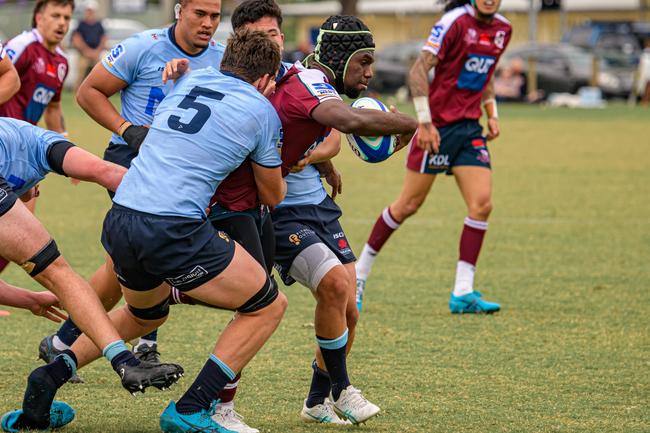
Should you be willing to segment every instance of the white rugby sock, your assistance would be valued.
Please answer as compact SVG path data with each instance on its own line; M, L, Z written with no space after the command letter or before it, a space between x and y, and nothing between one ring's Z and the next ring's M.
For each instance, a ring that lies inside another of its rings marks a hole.
M146 346L153 347L156 343L156 341L140 338L136 347L136 349L143 345L148 345Z
M453 296L462 296L473 292L473 284L476 267L464 261L458 261L457 265L457 269L455 286L453 292Z
M366 243L363 248L362 252L355 266L357 277L358 279L367 280L372 267L378 253L371 247Z
M69 348L71 347L61 341L58 336L55 335L53 338L52 343L55 349L56 349L60 351L71 349Z

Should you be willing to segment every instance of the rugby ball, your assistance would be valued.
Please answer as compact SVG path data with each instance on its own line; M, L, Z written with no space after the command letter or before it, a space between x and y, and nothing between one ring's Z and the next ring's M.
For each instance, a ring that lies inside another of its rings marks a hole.
M394 152L397 139L395 135L388 135L375 137L363 136L352 134L347 134L347 140L353 152L361 159L370 163L377 163L385 160L391 156ZM368 97L363 97L354 101L351 106L360 109L373 109L388 112L388 108L380 101L376 99Z

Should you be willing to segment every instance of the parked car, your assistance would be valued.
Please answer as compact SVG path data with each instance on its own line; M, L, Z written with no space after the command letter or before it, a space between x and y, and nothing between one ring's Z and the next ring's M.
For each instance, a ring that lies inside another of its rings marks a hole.
M528 69L528 59L532 56L536 61L538 89L543 91L546 95L553 93L577 93L579 88L590 85L594 63L594 58L592 53L582 48L567 44L544 44L532 45L528 44L508 50L500 63L502 67L506 65L514 58L520 58L524 60L524 74ZM628 68L615 67L603 60L599 60L598 86L606 97L627 97L632 89L633 79L633 71Z
M109 49L132 35L146 30L148 28L142 23L135 20L125 19L107 18L102 20L103 25L108 39L106 48ZM76 81L78 71L77 65L79 54L77 50L71 47L71 39L73 31L78 27L78 20L72 20L69 31L64 40L65 53L69 64L69 72L64 84L65 88L72 89Z
M638 63L641 51L641 46L634 32L634 28L632 22L603 22L593 21L573 28L564 36L563 42L583 48L594 53L605 60L609 65L614 67L629 68L635 68Z
M410 68L419 55L423 45L423 41L411 41L409 42L397 43L389 45L377 51L375 56L374 75L369 86L369 90L381 93L395 93L400 90L408 92L407 83L407 79Z

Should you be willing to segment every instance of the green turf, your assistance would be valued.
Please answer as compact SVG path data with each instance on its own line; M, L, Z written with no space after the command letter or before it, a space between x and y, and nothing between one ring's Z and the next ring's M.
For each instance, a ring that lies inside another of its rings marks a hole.
M453 179L439 178L427 203L387 244L368 283L365 304L349 366L353 382L382 408L382 414L359 429L370 432L650 432L650 336L648 295L650 290L650 163L648 110L632 110L622 106L591 112L508 106L501 108L503 137L491 146L494 166L494 210L476 282L488 299L503 303L503 312L490 317L451 317L446 306L454 275L458 238L465 212ZM159 336L164 358L182 363L188 373L180 385L165 393L151 392L135 399L122 390L115 375L102 360L80 372L87 384L65 386L58 396L78 409L78 418L65 432L157 432L158 416L169 399L176 399L201 367L217 335L229 319L229 314L183 306L175 308ZM332 432L331 428L303 425L297 417L309 385L313 343L313 301L307 290L295 284L286 290L291 305L278 331L243 374L237 407L249 423L266 432ZM75 269L88 277L104 257L99 241L101 222L109 203L104 191L93 185L71 186L68 180L53 176L44 183L37 212ZM397 196L402 182L405 152L378 166L362 163L345 146L336 161L344 176L344 193L338 201L345 213L342 224L358 253L379 211ZM45 320L14 310L11 317L0 319L0 412L20 406L26 375L35 367L38 341L56 328ZM73 141L100 154L109 134L89 120L65 95L64 110ZM38 287L14 265L3 276L7 281L32 288Z

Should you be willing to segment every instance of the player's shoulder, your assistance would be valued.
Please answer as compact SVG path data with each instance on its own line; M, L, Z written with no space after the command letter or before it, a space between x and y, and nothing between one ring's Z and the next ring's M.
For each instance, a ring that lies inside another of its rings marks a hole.
M468 17L472 15L472 11L468 5L463 5L450 10L443 15L435 26L446 30L450 28L455 24L457 24L461 22L463 18Z
M505 27L511 31L512 29L512 24L506 17L501 14L496 13L494 17L496 25L503 26Z
M39 44L39 36L35 30L31 30L29 31L25 31L8 41L5 45L5 51L9 58L14 62L34 44Z

